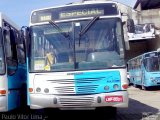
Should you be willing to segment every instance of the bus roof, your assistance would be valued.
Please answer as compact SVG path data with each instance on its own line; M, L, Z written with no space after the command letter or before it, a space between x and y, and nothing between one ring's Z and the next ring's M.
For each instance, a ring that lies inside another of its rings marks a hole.
M152 54L150 53L159 52L157 51L150 51L152 52L147 52L137 56L129 60L128 61L128 62L133 60L139 57L143 56L147 54Z
M36 13L39 12L40 12L39 14L41 14L40 16L37 15L37 18L33 19L36 20L34 19L40 19L40 18L41 15L44 16L45 17L44 13L43 15L41 12L41 11L45 11L55 9L69 7L73 7L78 6L76 7L83 5L95 5L102 4L102 5L106 3L113 4L115 4L117 8L117 14L113 15L108 15L108 17L118 17L120 18L121 16L120 11L118 7L118 2L111 1L107 1L101 0L103 1L89 1L79 2L71 3L60 6L47 7L47 8L36 9L32 11L30 17L30 21L29 26L43 24L45 24L49 21L44 21L44 20L40 22L38 20L34 22L31 20L33 20L32 17L35 16L36 16ZM57 19L54 20L55 22L60 21L77 20L78 18L77 19L73 18L67 18L65 19L61 19L63 20ZM88 16L88 18L86 17L85 19L91 19L92 17L93 16ZM49 14L48 17L46 14L47 18L52 18Z
M3 23L2 25L3 20L10 24L11 26L18 30L20 30L20 26L19 28L18 25L14 23L11 19L1 12L0 13L0 27L2 27Z
M103 1L91 1L77 2L71 3L60 6L48 7L46 8L36 9L31 12L31 14L34 12L42 10L52 9L53 8L57 8L69 6L81 5L90 4L104 3L113 3L117 4L117 2L110 1L106 1L102 0Z

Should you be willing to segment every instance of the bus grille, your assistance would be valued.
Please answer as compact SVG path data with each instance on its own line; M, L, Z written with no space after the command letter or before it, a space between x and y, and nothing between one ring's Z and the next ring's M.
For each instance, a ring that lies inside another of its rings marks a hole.
M100 78L81 78L75 79L76 89L77 94L93 94L98 93L96 92L98 88L100 83L101 83L102 80L103 82L103 77L98 77Z
M46 80L49 81L52 83L65 84L65 85L69 84L73 84L74 83L74 79L61 79L57 80Z
M101 71L76 73L64 75L65 74L59 75L56 74L50 75L36 74L34 78L35 88L42 87L47 87L51 90L49 90L49 94L66 95L83 95L96 94L110 92L117 91L121 90L121 87L118 88L120 89L115 90L113 87L114 84L118 84L116 85L121 86L121 82L120 73L117 69L117 71ZM108 88L110 89L103 89L105 88L109 87Z
M100 81L102 78L97 79L99 78L94 79L96 78L92 79L94 78L86 78L88 79L82 78L84 79L74 79L76 80L72 79L60 80L61 79L57 80L47 80L53 84L58 84L58 86L53 88L55 89L53 90L55 90L57 94L95 94L97 89L98 89L99 86L97 81Z
M60 87L56 87L54 88L58 94L75 94L74 86L58 86Z
M104 79L106 77L101 77L97 78L86 78L76 79L76 83L79 84L90 84L91 83L100 81Z
M92 94L96 93L96 89L98 88L98 85L86 85L84 86L75 86L77 87L71 86L64 86L54 87L54 88L58 94Z
M96 89L98 88L98 85L87 85L83 86L77 86L77 94L89 94L96 93Z
M59 98L59 101L63 108L64 107L68 107L66 108L71 107L90 107L94 102L94 98L92 97L80 97L76 96L76 98L72 96L73 97L63 97Z

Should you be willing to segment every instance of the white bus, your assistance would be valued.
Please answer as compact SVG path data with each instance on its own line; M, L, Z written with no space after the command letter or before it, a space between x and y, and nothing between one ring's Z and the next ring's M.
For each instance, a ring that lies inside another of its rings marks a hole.
M25 51L24 42L21 38L20 29L16 24L11 21L8 17L1 13L0 14L0 112L4 112L12 110L16 108L20 107L21 103L26 104L24 102L26 98L25 99L26 74L27 76L26 68Z
M128 96L127 89L128 85L126 67L124 59L125 50L123 32L122 17L116 2L100 1L85 1L80 3L76 3L60 6L35 10L31 13L30 22L28 41L27 45L28 57L28 104L31 109L56 108L63 109L92 109L105 107L109 107L109 110L115 113L117 107L128 107Z

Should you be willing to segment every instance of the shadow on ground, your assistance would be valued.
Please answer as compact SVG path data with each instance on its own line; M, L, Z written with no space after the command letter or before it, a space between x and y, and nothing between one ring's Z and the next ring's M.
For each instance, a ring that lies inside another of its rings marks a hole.
M127 108L119 108L117 114L116 120L140 120L144 118L146 118L146 119L146 120L150 120L151 119L147 119L148 116L149 117L148 115L153 115L157 116L156 115L159 111L158 109L145 104L133 99L129 99L129 107Z
M147 89L142 91L160 91L160 84L159 86L155 86L147 87ZM142 87L139 85L138 85L134 88L137 88L141 90L142 90ZM130 84L129 87L134 87L133 84Z
M146 114L144 113L149 113L156 114L158 111L158 109L152 107L144 104L138 101L131 99L129 99L129 107L127 108L118 108L116 116L112 116L104 112L97 110L77 110L79 111L65 110L51 109L35 110L31 110L27 107L25 107L8 112L2 113L0 115L0 119L6 120L10 119L21 120L59 120L75 120L79 119L84 120L90 120L94 119L101 120L140 120L144 117L146 117Z

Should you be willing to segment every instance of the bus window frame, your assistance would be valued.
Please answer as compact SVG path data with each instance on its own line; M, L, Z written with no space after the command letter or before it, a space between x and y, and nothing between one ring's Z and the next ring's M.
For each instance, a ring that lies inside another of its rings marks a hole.
M121 28L121 33L120 31L121 35L121 40L120 41L117 41L118 37L116 40L116 42L118 42L119 47L119 51L122 47L123 50L123 53L120 51L120 53L119 53L121 60L122 58L125 59L125 52L124 53L125 49L125 44L123 39L124 39L123 31L123 27L122 20L118 17L113 17L115 18L121 23L119 24ZM43 72L41 71L35 71L31 69L32 66L30 62L31 62L31 56L32 52L31 54L31 49L33 46L32 47L33 42L31 45L30 41L31 42L32 37L31 39L32 29L33 31L32 27L44 25L49 25L47 24L42 24L38 25L33 25L28 28L30 28L29 33L30 31L30 38L29 42L28 40L26 41L30 43L28 45L27 43L27 47L29 45L28 49L29 48L27 51L29 53L27 54L29 59L29 72L33 73L38 72ZM68 70L71 71L79 71L79 69L75 69L73 70ZM125 63L123 67L116 67L118 68L122 68L126 67L126 65ZM66 22L76 22L76 20L70 21L70 20ZM53 71L55 72L64 72L66 71ZM108 18L106 18L101 18L101 20L104 20ZM42 71L45 73L46 72L50 72L51 71ZM60 23L66 23L64 22L57 22ZM121 58L122 55L121 54L124 54L123 58L122 56ZM108 69L112 69L110 68L105 68ZM94 70L98 70L96 69L91 69ZM82 68L81 70L83 70ZM51 73L52 72L53 72L52 70Z
M15 67L15 69L14 69L9 72L8 66L9 66L7 60L6 53L5 43L5 39L4 30L5 32L6 28L10 28L8 30L10 33L12 29L13 32L17 31L16 32L18 31L13 27L11 26L13 25L11 25L5 21L3 21L3 27L2 31L3 35L3 40L4 52L5 60L5 64L7 64L6 69L6 71L7 75L11 76L15 75L17 70L18 70L18 60L17 53L17 49L16 36L15 38L11 38L11 35L9 36L10 38L9 37L10 41L11 51L12 55L11 62L12 65L10 65L11 67ZM13 58L13 54L15 51L16 55L16 59ZM15 43L15 47L13 51L12 48L12 47ZM13 45L12 40L12 39L16 39L15 40L14 42L15 42ZM13 65L13 63L16 63L16 65Z
M144 64L144 67L147 72L156 72L156 70L155 71L152 71L150 70L150 67L148 67L148 62L147 59L151 59L152 57L148 57L144 59L144 63L143 63ZM157 71L159 71L158 69ZM159 60L158 61L159 62ZM155 56L154 56L155 57ZM158 56L157 57L158 57ZM158 59L158 58L157 59Z

